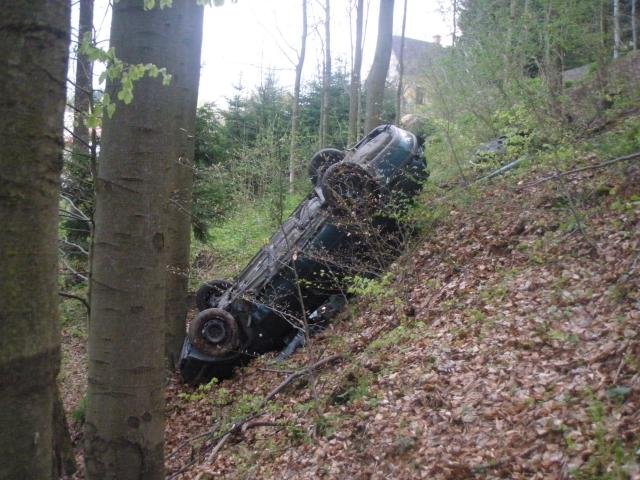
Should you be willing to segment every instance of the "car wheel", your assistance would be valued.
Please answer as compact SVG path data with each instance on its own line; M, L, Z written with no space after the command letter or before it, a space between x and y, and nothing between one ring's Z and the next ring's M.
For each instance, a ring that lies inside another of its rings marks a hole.
M327 148L319 151L311 158L308 169L309 176L314 186L315 186L322 177L327 168L343 159L345 154L340 150L331 148Z
M202 285L196 292L196 305L199 311L203 311L212 307L218 297L222 296L225 291L233 285L229 282L224 280L213 280Z
M356 163L348 162L341 162L330 166L325 172L322 179L322 193L328 205L338 211L356 214L376 211L384 204L385 196L383 191L379 184L366 170Z
M189 326L188 333L189 338L194 346L202 352L208 355L217 357L227 355L237 350L239 345L239 327L237 322L233 316L227 311L217 308L210 308L200 312Z

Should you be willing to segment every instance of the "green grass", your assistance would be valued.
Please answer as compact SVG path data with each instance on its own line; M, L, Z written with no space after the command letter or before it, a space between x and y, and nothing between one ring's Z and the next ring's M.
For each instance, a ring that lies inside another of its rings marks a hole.
M589 147L601 155L604 159L608 159L629 154L636 151L640 150L640 117L629 117L621 122L613 129L604 133L590 142Z
M60 297L60 320L61 328L67 333L79 338L86 338L87 309L81 302L75 299ZM87 286L82 283L73 287L70 287L63 291L80 297L87 298Z
M238 210L224 221L209 229L210 241L206 246L201 244L194 248L194 254L204 250L210 250L215 260L215 278L231 279L235 277L247 263L269 240L278 227L277 210L273 202L265 201L240 204ZM304 197L300 193L285 197L282 212L282 218L286 219Z
M637 468L637 461L640 444L625 444L615 431L613 418L607 414L607 409L602 401L593 398L589 407L588 412L594 427L594 446L593 451L585 463L570 474L578 480L626 480L631 478L631 472Z

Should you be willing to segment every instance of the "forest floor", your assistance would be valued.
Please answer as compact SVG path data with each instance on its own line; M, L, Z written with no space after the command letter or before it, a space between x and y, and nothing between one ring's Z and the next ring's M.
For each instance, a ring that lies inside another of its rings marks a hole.
M238 371L233 379L194 388L183 386L173 377L167 388L167 477L185 479L241 478L432 479L505 478L640 479L640 163L634 160L537 183L555 171L549 164L539 164L469 188L430 186L421 198L422 232L419 241L392 266L391 275L352 305L307 347L282 364L274 364L275 354L265 355ZM86 378L82 332L65 327L64 342L63 390L68 411L78 411ZM296 379L263 404L270 391L304 367L333 356L333 360ZM571 158L562 169L595 165L606 159L591 153ZM77 443L80 436L79 422L71 426Z

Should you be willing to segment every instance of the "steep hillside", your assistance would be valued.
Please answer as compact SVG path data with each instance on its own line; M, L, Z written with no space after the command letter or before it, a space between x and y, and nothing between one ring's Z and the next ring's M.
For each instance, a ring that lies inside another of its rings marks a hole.
M417 221L422 229L417 244L393 266L392 275L366 289L365 294L308 347L283 364L272 364L274 356L261 357L237 373L236 378L193 390L172 382L168 391L167 458L170 478L408 478L455 479L480 478L515 478L640 479L640 166L637 159L543 181L557 168L568 169L596 165L606 159L593 154L579 154L555 163L541 161L494 181L463 188L430 186L421 199ZM301 375L294 373L323 359L329 360Z

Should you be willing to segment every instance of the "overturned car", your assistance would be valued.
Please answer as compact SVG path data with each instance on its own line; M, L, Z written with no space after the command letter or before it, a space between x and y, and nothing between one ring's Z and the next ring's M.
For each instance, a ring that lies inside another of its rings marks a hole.
M196 302L199 312L189 326L180 357L179 369L184 382L193 383L206 381L213 377L224 378L231 376L233 369L259 354L283 349L296 338L303 338L315 329L321 328L326 321L343 303L346 278L355 275L376 275L392 260L400 242L400 229L393 212L418 192L427 174L422 147L414 135L393 125L383 125L373 130L352 148L345 151L325 148L314 155L308 170L315 187L233 282L214 280L201 285L196 295Z

